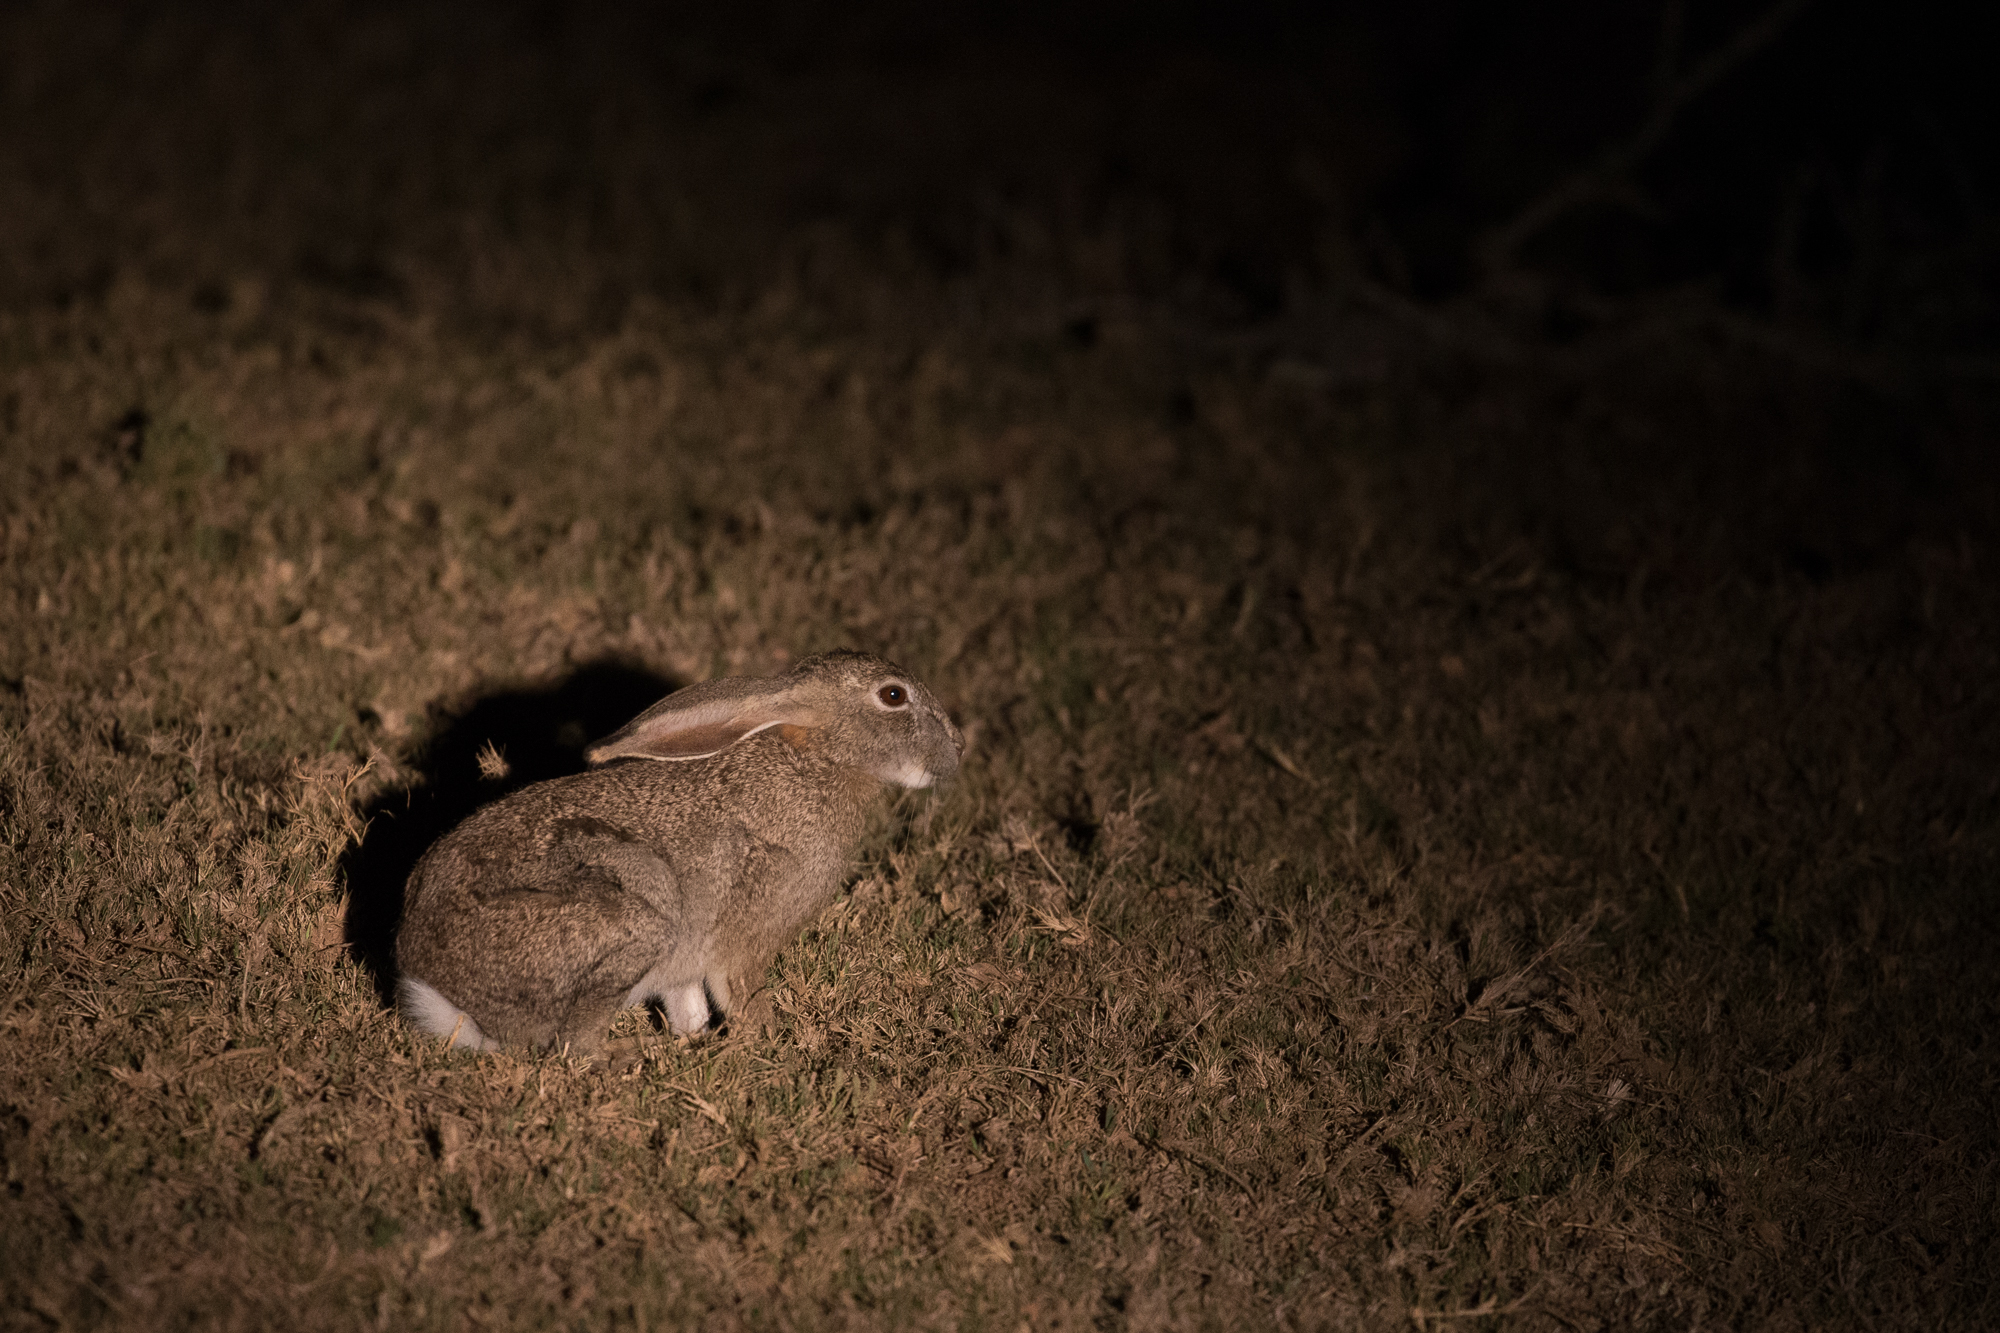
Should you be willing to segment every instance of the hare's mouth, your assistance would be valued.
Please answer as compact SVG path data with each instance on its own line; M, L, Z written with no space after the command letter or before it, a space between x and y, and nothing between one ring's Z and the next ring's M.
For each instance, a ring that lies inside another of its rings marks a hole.
M931 787L936 783L938 777L922 764L914 761L906 761L901 764L878 772L877 776L886 782L909 789L919 789Z

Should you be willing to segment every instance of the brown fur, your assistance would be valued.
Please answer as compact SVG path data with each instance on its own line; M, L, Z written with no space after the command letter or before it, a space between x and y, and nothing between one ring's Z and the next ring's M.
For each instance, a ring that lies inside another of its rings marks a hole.
M532 786L475 814L432 847L411 874L398 944L399 971L443 995L495 1043L599 1054L610 1023L645 978L658 977L663 987L700 985L712 1007L727 1015L757 990L774 955L835 895L870 808L892 771L938 780L954 771L962 741L924 687L883 659L844 653L809 659L784 678L709 683L666 699L592 752L612 761L594 770ZM679 762L621 756L670 748L676 730L714 733L718 708L733 715L736 736L765 725L713 756ZM901 710L876 709L870 696L884 677L906 684L912 700ZM810 717L815 725L769 722L784 716Z

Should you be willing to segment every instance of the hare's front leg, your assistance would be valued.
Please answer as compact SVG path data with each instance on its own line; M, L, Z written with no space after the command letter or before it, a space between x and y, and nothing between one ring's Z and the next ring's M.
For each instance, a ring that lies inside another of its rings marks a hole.
M701 982L696 981L673 989L660 996L670 1028L678 1035L689 1036L698 1034L707 1028L711 1015L709 1001Z

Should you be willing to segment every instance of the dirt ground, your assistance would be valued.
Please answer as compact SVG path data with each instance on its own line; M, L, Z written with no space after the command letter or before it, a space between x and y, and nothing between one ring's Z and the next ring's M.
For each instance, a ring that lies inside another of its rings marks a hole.
M2000 847L2000 626L1990 232L1905 226L1898 165L1797 176L1800 217L1882 197L1879 246L1729 245L1580 224L1494 241L1500 185L1411 99L1489 85L1410 55L1479 41L1271 4L1229 21L1195 6L1022 12L777 5L740 16L553 6L123 7L43 2L0 16L0 1326L11 1328L1984 1328L2000 1322L1995 929ZM884 798L846 890L772 968L777 1031L677 1040L628 1012L646 1060L610 1074L558 1056L446 1053L386 1007L404 875L426 845L484 801L582 765L581 749L671 689L845 645L888 655L929 683L969 738L952 785ZM1747 234L1692 187L1722 131L1690 112L1661 135L1660 198L1726 239ZM1556 160L1589 162L1594 126L1519 96L1514 124ZM1688 49L1725 50L1729 24L1693 7Z

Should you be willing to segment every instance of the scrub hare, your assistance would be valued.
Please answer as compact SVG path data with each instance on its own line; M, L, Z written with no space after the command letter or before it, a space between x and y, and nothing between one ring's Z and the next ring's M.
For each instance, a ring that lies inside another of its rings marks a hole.
M888 660L841 650L806 659L784 676L716 679L675 692L588 751L589 771L532 785L475 813L432 847L411 872L397 945L400 1010L420 1030L472 1048L541 1047L598 1058L618 1010L657 999L676 1033L694 1033L751 998L776 954L835 894L880 785L926 788L954 774L964 744L958 730L925 688Z

